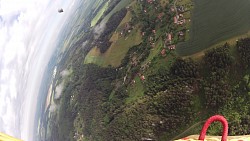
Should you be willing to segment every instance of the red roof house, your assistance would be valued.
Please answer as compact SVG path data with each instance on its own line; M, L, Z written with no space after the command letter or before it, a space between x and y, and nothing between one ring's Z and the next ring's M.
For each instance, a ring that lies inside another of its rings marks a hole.
M172 40L172 35L170 34L167 35L167 40L170 41Z
M178 20L176 16L174 18L174 23L177 24Z
M166 49L164 49L161 51L161 55L164 56L166 55Z
M145 80L145 76L143 75L140 77L143 82Z

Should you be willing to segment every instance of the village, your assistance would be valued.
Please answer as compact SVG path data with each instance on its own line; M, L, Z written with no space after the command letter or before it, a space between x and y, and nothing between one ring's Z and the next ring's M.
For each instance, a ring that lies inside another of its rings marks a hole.
M191 10L193 5L190 0L171 0L167 1L161 0L160 2L155 0L136 0L136 4L128 6L127 10L135 15L139 15L138 20L147 21L147 27L144 25L140 25L141 29L141 35L143 39L143 42L147 42L150 47L151 52L158 51L157 55L163 58L167 58L172 53L170 52L175 52L176 47L179 42L183 42L189 40L189 34L191 21L190 16L191 18ZM129 21L125 23L123 27L120 31L120 37L125 37L125 41L129 35L134 30L136 25L132 16ZM142 73L148 68L151 63L151 59L141 65L141 72L136 74L142 82L146 81L146 76ZM139 64L138 61L140 58L135 56L131 60L131 64L136 67ZM131 81L132 85L136 83L134 79ZM133 10L137 9L138 11Z

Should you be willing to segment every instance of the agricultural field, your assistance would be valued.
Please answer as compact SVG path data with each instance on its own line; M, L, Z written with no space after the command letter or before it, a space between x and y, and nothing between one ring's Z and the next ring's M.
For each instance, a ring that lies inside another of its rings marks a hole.
M205 55L205 52L213 48L215 48L221 46L226 43L230 44L232 46L236 46L236 42L234 42L238 40L238 39L250 37L250 31L247 32L247 33L237 36L235 36L231 38L229 38L225 40L219 42L211 46L210 47L203 50L194 54L192 54L188 56L184 56L183 58L188 59L186 58L191 58L195 60L197 60L198 58L198 60L203 56ZM234 48L230 50L234 51L236 49Z
M99 49L95 47L88 53L85 59L84 64L86 64L93 63L104 67L109 65L114 66L116 67L120 65L122 59L123 59L130 47L137 45L141 42L141 36L139 30L134 30L126 37L119 37L119 33L114 33L111 39L113 42L108 50L103 54L101 54Z
M92 19L91 23L91 27L95 26L96 24L103 14L108 7L109 2L106 2L103 7L102 7L100 11L98 11L97 15Z
M247 33L250 29L250 17L249 19L250 11L250 1L248 0L234 1L236 0L221 0L217 1L213 0L214 1L200 0L194 0L194 8L192 12L191 22L190 37L189 41L178 44L177 49L177 53L182 56L190 55L201 51L219 42Z
M108 20L112 15L120 10L125 7L131 4L132 0L124 0L120 2L116 5L118 6L114 6L116 7L106 16L104 18L102 22L106 23Z

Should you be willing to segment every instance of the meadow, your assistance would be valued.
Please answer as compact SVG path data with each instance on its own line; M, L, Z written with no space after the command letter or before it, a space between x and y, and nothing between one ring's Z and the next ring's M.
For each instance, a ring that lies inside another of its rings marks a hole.
M116 32L113 33L111 38L110 39L110 40L112 43L109 49L103 54L101 54L100 49L96 47L92 48L85 58L84 63L85 64L93 63L98 65L101 66L106 67L109 65L114 66L116 67L120 65L121 61L125 56L128 50L135 45L137 45L141 43L142 39L141 40L140 30L137 28L133 29L130 34L129 34L125 37L120 35L120 34L123 29L125 25L130 19L132 15L131 16L131 12L128 12L117 28Z
M250 1L248 0L234 1L236 0L213 0L209 1L205 0L194 0L194 8L192 12L191 24L190 35L190 40L178 44L177 49L177 53L182 56L192 55L218 43L226 40L233 37L245 34L250 30L250 17L249 19L250 11Z
M100 11L98 11L97 15L92 19L91 23L91 27L95 26L96 24L103 14L108 7L109 2L106 2L103 6Z
M122 59L123 59L130 47L137 45L141 42L141 38L140 33L138 30L133 30L129 36L127 37L116 37L114 36L119 36L118 33L114 33L111 39L111 40L113 39L114 40L109 49L103 54L101 54L99 49L96 47L93 48L87 55L85 59L84 64L92 63L97 64L101 66L106 67L109 65L115 66L116 67L120 65ZM115 39L116 38L118 39Z

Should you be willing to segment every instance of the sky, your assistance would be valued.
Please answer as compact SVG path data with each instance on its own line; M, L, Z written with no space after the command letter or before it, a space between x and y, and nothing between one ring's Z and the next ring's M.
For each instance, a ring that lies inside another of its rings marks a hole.
M46 66L55 48L59 33L62 29L64 24L69 17L74 6L74 0L0 0L0 132L2 132L22 139L26 141L31 141L34 129L33 120L34 122L38 92ZM65 12L61 13L57 12L58 8L63 8Z

